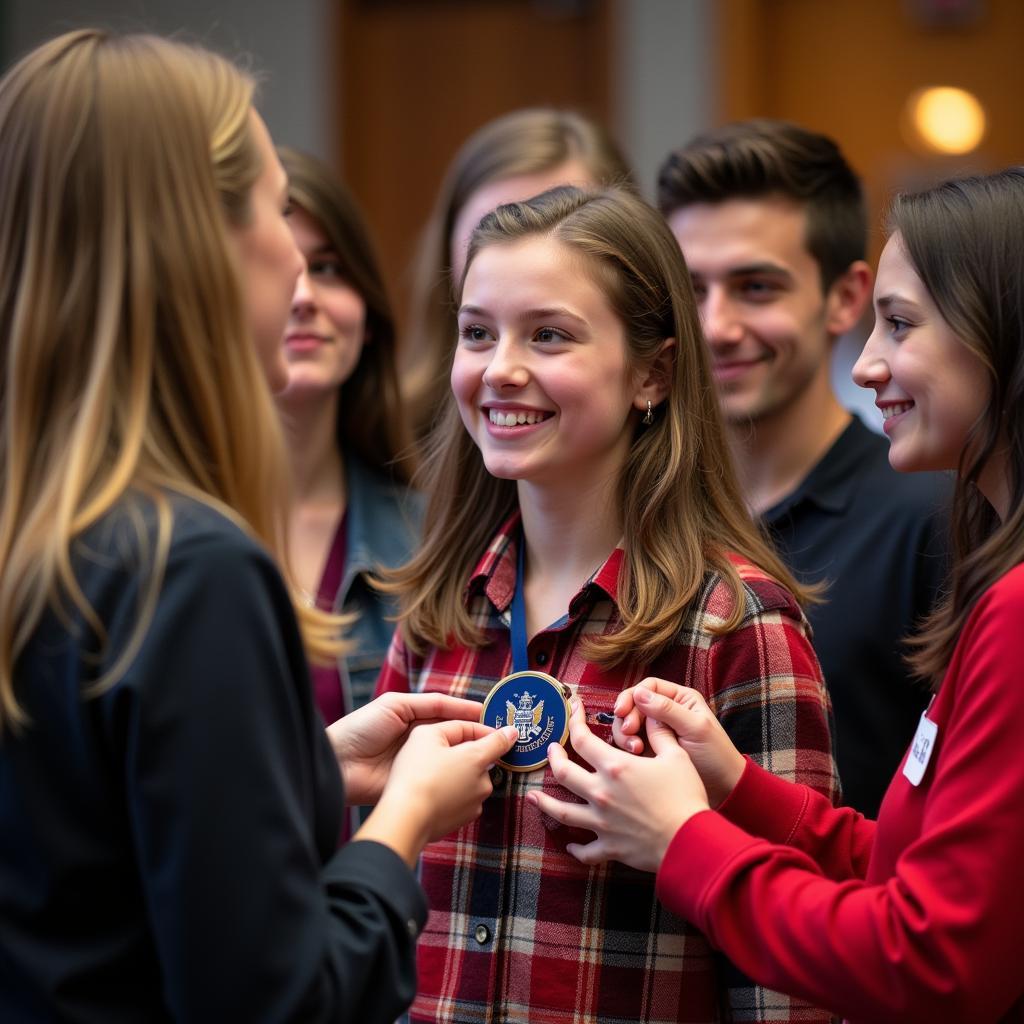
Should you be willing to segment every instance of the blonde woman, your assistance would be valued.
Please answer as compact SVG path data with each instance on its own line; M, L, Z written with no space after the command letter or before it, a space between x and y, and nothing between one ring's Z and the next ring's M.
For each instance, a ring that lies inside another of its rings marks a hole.
M522 729L480 820L426 847L420 873L433 910L419 950L419 986L411 1021L713 1020L723 1005L756 1019L827 1019L802 1004L758 990L715 959L703 935L657 905L653 878L617 866L595 869L577 863L566 848L580 837L526 803L527 793L562 792L543 762L547 743L557 738L566 690L587 703L594 730L610 741L613 705L621 692L652 673L688 683L705 694L734 743L766 767L835 796L827 698L791 577L748 519L731 469L691 287L678 247L660 215L628 191L561 188L490 213L472 235L462 287L450 395L428 455L424 541L420 554L391 577L402 602L401 626L378 684L381 691L439 693L479 701Z
M472 816L490 788L485 768L510 742L501 734L458 720L418 728L403 747L410 723L476 712L452 702L378 704L346 719L328 743L311 699L305 657L337 654L337 618L295 602L277 567L285 519L284 455L269 391L287 380L280 341L301 259L284 218L287 180L252 102L252 82L211 53L146 36L115 37L85 29L52 40L24 58L0 82L0 634L0 1020L391 1020L413 993L411 942L426 912L410 868L427 838ZM381 802L355 840L335 853L344 797L337 755L350 800Z

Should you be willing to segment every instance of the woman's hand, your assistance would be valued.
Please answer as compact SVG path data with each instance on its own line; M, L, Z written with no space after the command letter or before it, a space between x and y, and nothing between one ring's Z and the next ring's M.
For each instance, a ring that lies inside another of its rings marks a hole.
M613 726L613 734L618 744L633 753L642 753L644 746L639 734L645 723L650 736L650 720L662 723L674 732L699 773L706 789L711 806L717 808L735 787L745 767L745 758L735 747L719 721L697 690L650 676L636 686L620 694L615 705L616 722Z
M347 802L356 805L375 804L380 797L389 776L394 759L415 726L444 721L479 722L481 707L479 702L438 694L414 694L386 693L326 728L344 780Z
M377 806L356 834L354 840L375 840L391 847L412 867L426 843L451 832L479 815L484 801L493 791L488 769L516 743L518 733L513 725L496 731L478 722L448 721L414 727L394 760L388 780Z
M574 750L594 768L593 773L572 762L560 745L549 747L549 761L553 775L559 783L588 802L584 804L564 802L534 790L525 798L558 822L596 832L597 838L587 845L569 844L566 850L584 864L596 864L615 859L641 870L656 872L675 833L694 814L709 807L701 780L672 730L653 719L647 722L648 736L654 756L643 758L622 752L594 735L587 726L582 704L576 700L570 720L570 737Z

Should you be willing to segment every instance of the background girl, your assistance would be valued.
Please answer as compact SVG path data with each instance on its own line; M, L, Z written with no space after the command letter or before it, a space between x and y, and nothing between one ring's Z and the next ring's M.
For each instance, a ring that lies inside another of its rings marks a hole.
M430 447L424 548L392 579L402 601L401 627L381 676L380 690L440 692L480 700L513 668L508 613L518 590L525 603L526 664L514 666L547 671L584 698L592 712L609 717L618 693L656 669L704 691L735 743L769 767L835 795L826 697L791 579L748 520L730 467L689 281L678 247L659 215L628 192L565 189L497 208L473 234L464 278L449 401ZM427 848L420 870L433 912L419 951L419 989L411 1020L713 1019L720 1001L788 1014L791 1007L716 972L705 942L683 920L658 908L652 880L625 868L583 868L564 852L573 835L523 802L526 794L555 784L542 768L528 774L494 773L495 791L479 823Z
M896 200L875 286L876 325L853 372L858 383L874 389L890 444L890 462L899 471L956 470L953 573L947 598L917 636L914 665L936 692L874 822L769 775L739 754L695 691L654 679L621 698L617 710L634 745L641 710L656 756L652 761L611 750L589 733L579 710L573 719L573 743L598 771L585 774L554 750L553 770L562 783L592 803L573 806L533 797L556 820L598 832L598 840L573 852L588 865L613 857L645 870L658 870L658 892L665 904L700 925L720 948L753 977L863 1022L1024 1021L1020 926L1024 910L1019 874L1024 852L1024 764L1019 753L1024 711L1019 649L1024 610L1024 417L1024 170L1014 170L955 181ZM652 788L668 773L681 780L672 790Z
M284 427L295 490L288 532L289 558L299 586L323 610L354 614L346 634L349 646L343 658L313 670L316 701L326 722L332 722L369 700L394 628L394 602L370 585L369 578L378 567L393 568L410 558L418 534L419 504L408 487L411 444L399 395L395 359L396 334L391 308L367 229L352 197L325 165L307 155L283 148L279 153L289 179L289 224L306 265L297 281L283 343L288 369L288 387L275 397Z

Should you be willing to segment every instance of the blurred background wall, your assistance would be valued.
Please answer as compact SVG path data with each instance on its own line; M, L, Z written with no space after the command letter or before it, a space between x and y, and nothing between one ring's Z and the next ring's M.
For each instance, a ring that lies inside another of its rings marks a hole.
M872 258L880 247L882 211L892 189L917 186L952 173L1024 162L1024 60L1024 3L1019 0L286 0L0 0L0 59L4 65L50 34L92 22L123 30L150 29L201 41L233 56L246 56L264 78L260 105L276 141L312 151L337 166L360 199L376 232L385 268L401 300L410 258L445 167L460 142L480 124L510 109L539 102L577 108L608 123L634 165L649 197L663 155L695 132L724 120L754 116L786 117L834 136L865 179L872 208ZM927 139L928 86L954 86L970 96L945 95L949 105L930 115L937 136ZM836 377L843 384L859 340L853 337L840 350ZM972 126L971 97L984 121Z
M330 96L334 76L330 71L334 56L331 30L334 0L0 0L0 60L4 67L43 40L74 27L97 26L122 31L152 31L202 43L249 64L263 79L259 105L279 142L288 142L329 159L333 152L333 106Z

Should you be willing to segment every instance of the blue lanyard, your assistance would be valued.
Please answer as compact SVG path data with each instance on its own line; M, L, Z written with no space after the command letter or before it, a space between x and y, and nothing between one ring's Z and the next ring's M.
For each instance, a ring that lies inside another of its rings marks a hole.
M527 643L524 586L525 537L521 534L518 551L516 577L516 584L511 607L511 632L513 672L527 671L529 667Z

